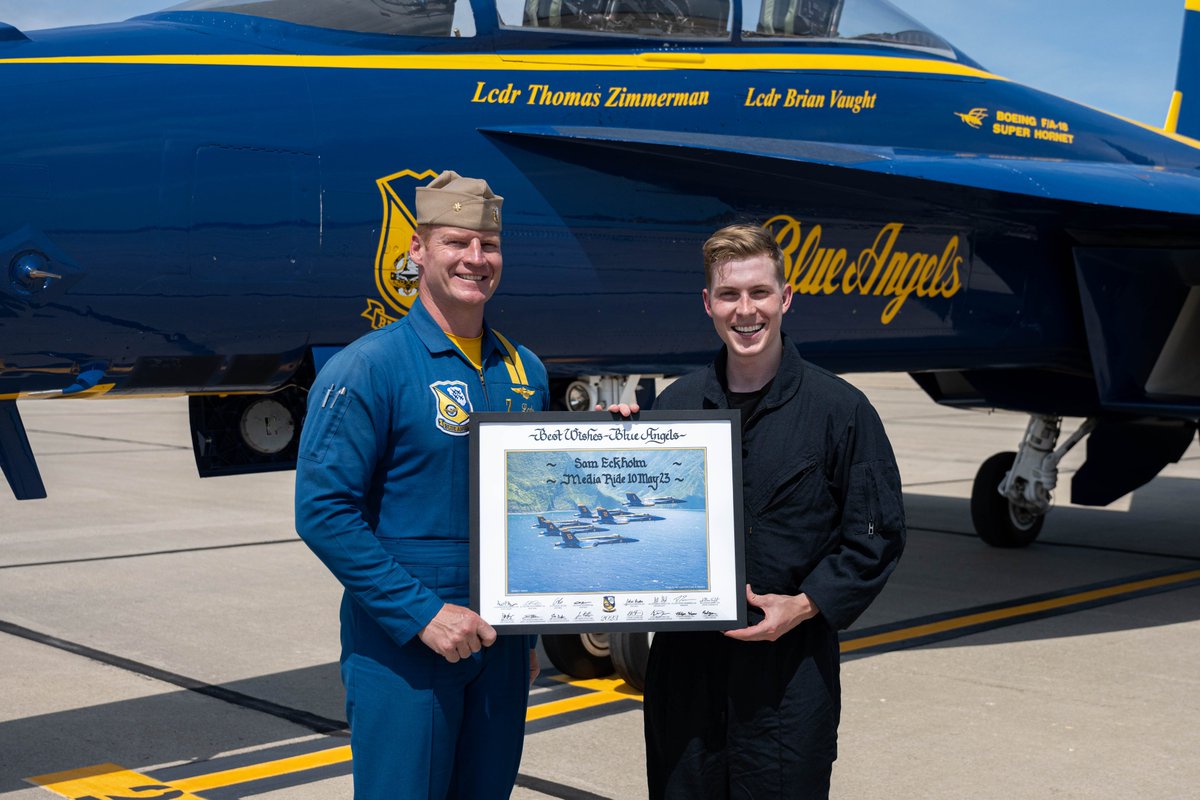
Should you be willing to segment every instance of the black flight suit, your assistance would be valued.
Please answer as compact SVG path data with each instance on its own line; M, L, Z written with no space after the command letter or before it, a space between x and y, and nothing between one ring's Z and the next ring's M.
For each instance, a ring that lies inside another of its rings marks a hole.
M804 361L786 336L780 369L760 403L743 423L743 493L747 581L756 594L807 594L821 612L773 642L738 642L717 632L663 633L654 637L644 700L650 798L724 799L827 798L840 712L838 630L848 627L880 592L898 560L904 544L905 529L900 480L893 453L878 416L863 394L836 376ZM728 407L725 382L726 350L722 350L712 366L677 380L656 399L655 410L684 410ZM751 625L763 618L751 607Z

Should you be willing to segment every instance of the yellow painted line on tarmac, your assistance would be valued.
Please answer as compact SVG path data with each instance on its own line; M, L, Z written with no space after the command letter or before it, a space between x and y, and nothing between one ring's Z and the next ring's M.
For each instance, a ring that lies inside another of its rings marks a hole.
M110 763L28 778L29 782L72 800L102 797L170 797L176 800L204 800L194 793L350 762L352 756L350 746L342 746L177 780L165 785L148 776ZM845 653L944 633L1165 587L1200 579L1200 568L1076 593L912 626L843 642L840 650ZM590 691L585 694L529 706L525 720L533 721L625 700L642 701L642 695L619 678L574 680L564 675L556 675L551 679Z
M845 653L868 648L1014 618L1043 612L1131 593L1167 586L1193 580L1200 579L1200 569L1120 584L1109 587L983 612L976 613L846 641L841 644L841 652Z
M591 690L589 694L581 695L529 706L526 717L528 722L623 700L641 700L643 696L619 678L579 680L573 680L565 676L555 676L554 679L575 686Z
M276 760L173 781L172 786L186 792L199 792L222 787L348 762L352 758L350 745L345 745L299 756L283 758Z
M606 704L625 699L630 699L629 696L603 692L596 692L588 694L549 702L529 707L526 717L527 722Z
M173 800L204 800L194 795L182 791L179 786L163 784L143 774L132 771L111 763L107 763L68 771L48 774L26 779L31 782L59 795L74 800L82 798L142 797L169 797Z
M349 744L314 752L176 780L163 784L147 776L110 763L29 778L27 780L59 795L73 799L103 797L169 796L175 800L204 800L197 793L279 776L297 773L351 761L352 755ZM641 700L641 695L620 679L572 680L565 676L555 676L556 680L590 690L587 694L530 706L527 711L526 720L533 721L622 700Z
M641 699L641 694L622 679L618 678L574 679L565 675L554 675L552 679L569 685L591 690L597 692L614 692L620 694L622 699Z

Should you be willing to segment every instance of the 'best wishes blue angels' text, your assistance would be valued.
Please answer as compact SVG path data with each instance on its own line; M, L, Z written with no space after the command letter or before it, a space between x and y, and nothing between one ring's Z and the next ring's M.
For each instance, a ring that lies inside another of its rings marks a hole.
M615 442L661 444L675 442L686 435L673 430L647 426L629 429L614 427L608 429L571 427L566 427L549 430L543 427L538 427L529 435L532 440L538 442Z

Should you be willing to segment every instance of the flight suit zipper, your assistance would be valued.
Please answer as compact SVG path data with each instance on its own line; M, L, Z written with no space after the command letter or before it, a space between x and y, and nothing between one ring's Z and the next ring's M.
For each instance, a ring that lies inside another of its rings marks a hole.
M745 453L746 444L748 437L748 433L753 423L762 416L766 412L761 401L749 417L743 421L741 429L741 444ZM751 538L753 533L753 524L747 524L745 527L745 535L747 540Z
M486 384L486 380L484 375L484 371L481 367L478 371L479 378L484 398L485 409L489 411L491 410Z
M874 476L872 472L868 469L868 477L871 490L871 494L868 500L868 526L867 530L868 538L874 538L875 532L875 515L878 492Z

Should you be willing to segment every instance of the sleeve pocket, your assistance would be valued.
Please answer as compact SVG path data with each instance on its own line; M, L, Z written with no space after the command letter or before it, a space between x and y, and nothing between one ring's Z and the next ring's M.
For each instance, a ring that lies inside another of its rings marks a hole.
M873 509L878 515L878 522L888 531L903 531L905 527L905 519L902 484L898 469L893 463L879 461L872 464L869 471L871 480L869 485L874 495Z
M316 409L315 414L310 413L302 432L298 456L310 461L319 462L323 460L331 442L338 430L344 417L353 401L352 397L343 397L340 402L335 403L332 407Z

